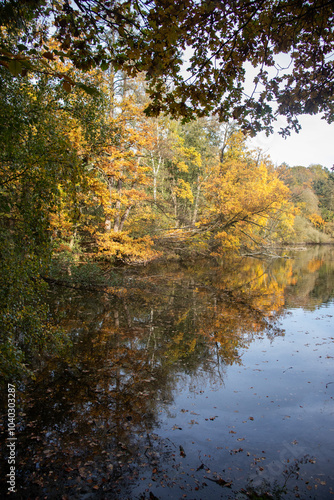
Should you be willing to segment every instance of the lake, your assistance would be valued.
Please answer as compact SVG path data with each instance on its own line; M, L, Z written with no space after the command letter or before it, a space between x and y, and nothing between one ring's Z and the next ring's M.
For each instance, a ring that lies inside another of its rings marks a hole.
M17 498L94 499L165 499L334 498L334 247L322 246L283 252L283 257L270 259L248 258L207 261L155 263L144 267L131 267L117 270L116 286L101 293L55 287L50 291L50 304L62 327L70 333L72 344L61 359L40 360L36 381L17 387Z

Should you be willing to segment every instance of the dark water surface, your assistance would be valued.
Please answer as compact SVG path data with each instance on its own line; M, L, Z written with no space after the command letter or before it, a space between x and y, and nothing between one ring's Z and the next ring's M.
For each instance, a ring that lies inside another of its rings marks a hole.
M56 288L50 295L52 306L63 327L71 332L73 345L62 359L45 361L34 383L18 388L17 465L17 498L94 499L161 499L334 498L334 248L321 247L288 253L284 258L268 261L251 258L217 263L205 261L121 270L117 287L103 293L90 293Z

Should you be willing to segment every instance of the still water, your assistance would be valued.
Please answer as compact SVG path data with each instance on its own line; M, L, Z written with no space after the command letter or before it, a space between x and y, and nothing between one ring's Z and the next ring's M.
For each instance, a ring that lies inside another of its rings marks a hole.
M19 392L17 498L94 499L161 499L334 498L334 249L330 246L287 252L284 257L268 260L246 258L235 261L156 264L118 271L116 286L100 293L55 289L49 294L52 307L62 326L70 333L72 345L62 359L42 361L36 382L21 387Z

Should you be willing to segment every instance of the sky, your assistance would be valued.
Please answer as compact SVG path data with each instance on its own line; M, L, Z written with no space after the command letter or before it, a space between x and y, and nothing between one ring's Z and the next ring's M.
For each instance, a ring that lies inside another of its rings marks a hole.
M284 162L291 167L299 165L307 167L313 164L319 164L330 169L334 166L334 124L329 124L318 115L304 115L299 118L302 128L298 134L294 132L286 139L282 139L280 135L276 132L267 138L263 132L248 142L251 148L259 148L269 155L275 165L279 165Z
M296 166L303 166L307 167L314 164L319 164L330 169L334 166L334 124L329 124L318 115L303 115L298 117L300 123L303 128L297 133L292 131L290 136L284 139L277 133L282 126L286 127L286 119L280 116L273 125L276 131L267 138L264 132L259 134L247 143L252 148L259 148L266 154L270 156L275 166L284 163L291 167ZM285 73L290 73L291 60L289 54L279 54L274 56L277 66L271 68L266 68L268 75L276 76L277 72L277 67L283 68ZM245 63L246 75L245 88L246 94L251 95L254 87L253 78L258 74L258 68L253 68L250 63ZM186 68L193 51L188 47L184 54L184 64L180 73L185 77L190 77ZM258 87L258 93L262 89Z
M287 123L285 117L279 117L273 125L276 131L268 137L263 133L257 135L250 143L251 147L260 148L270 156L275 165L279 165L284 162L289 166L303 166L307 167L313 164L319 164L329 169L334 166L334 124L328 124L325 120L321 119L321 114L316 115L302 115L298 117L300 123L303 128L297 133L292 131L290 136L284 139L277 133L281 127L285 127ZM291 60L289 54L275 54L276 66L271 68L266 68L269 76L275 76L277 72L277 67L284 68L284 73L289 74L291 65ZM248 63L245 64L246 74L245 88L247 94L250 96L254 87L253 78L258 74L258 69L253 67Z

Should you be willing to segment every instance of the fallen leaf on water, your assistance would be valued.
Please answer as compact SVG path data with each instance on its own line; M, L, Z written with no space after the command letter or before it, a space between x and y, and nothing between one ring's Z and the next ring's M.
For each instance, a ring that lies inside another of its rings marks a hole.
M81 477L85 477L86 475L86 470L83 468L79 468L79 473Z
M231 487L232 483L231 481L225 481L224 479L220 478L216 479L212 479L205 476L205 478L218 484L223 487Z
M230 454L233 454L231 453L235 454L243 451L243 449L241 448L237 449L235 449L231 450Z

